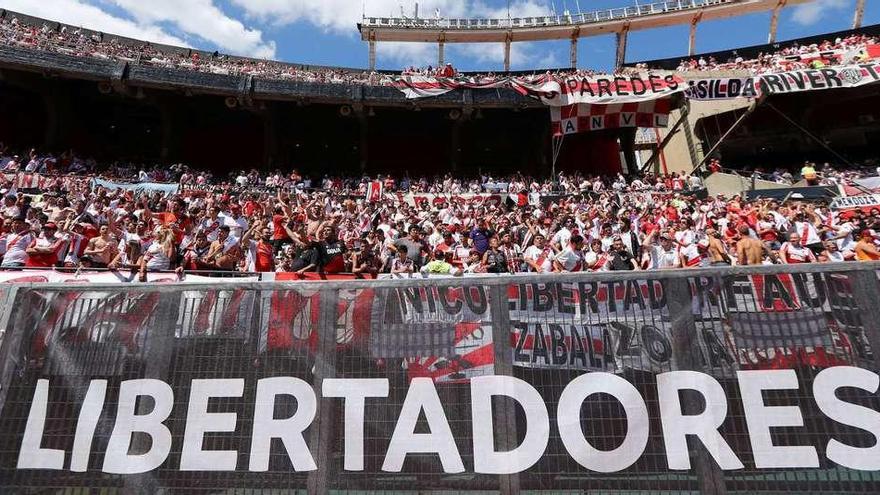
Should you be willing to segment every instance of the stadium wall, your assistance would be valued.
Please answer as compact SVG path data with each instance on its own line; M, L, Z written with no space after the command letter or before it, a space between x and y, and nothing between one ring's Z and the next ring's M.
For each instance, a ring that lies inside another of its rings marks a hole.
M0 486L13 493L87 486L108 493L172 491L176 493L297 490L320 494L342 491L553 493L570 490L609 493L873 493L880 490L878 355L880 324L878 264L863 263L619 273L300 283L228 283L176 285L9 285L2 287L4 336L0 348Z

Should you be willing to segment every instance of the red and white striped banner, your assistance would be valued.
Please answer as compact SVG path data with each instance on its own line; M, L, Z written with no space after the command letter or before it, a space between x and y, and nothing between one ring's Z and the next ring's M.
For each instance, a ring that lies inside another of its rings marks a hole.
M13 174L4 174L4 178L7 182L11 182L16 189L41 189L47 186L53 179L52 177L47 177L37 173L21 172Z
M604 105L579 104L560 107L550 107L553 134L570 134L595 130L631 127L658 128L667 126L670 109L670 103L668 99L662 99L635 103Z

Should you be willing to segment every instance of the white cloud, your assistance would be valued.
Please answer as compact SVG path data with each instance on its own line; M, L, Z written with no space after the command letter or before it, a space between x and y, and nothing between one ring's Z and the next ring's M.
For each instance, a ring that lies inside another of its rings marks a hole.
M365 5L353 0L230 0L243 9L249 17L281 26L300 22L309 23L328 32L345 34L351 37L359 36L355 27L363 15L400 17L402 5L404 15L412 16L415 2L411 0L367 0ZM419 17L433 17L436 10L444 18L461 17L507 18L507 5L492 7L480 0L419 0ZM378 66L392 64L423 66L437 64L437 44L379 42L377 46ZM447 44L446 60L453 61L457 57L465 57L479 64L489 64L499 67L503 65L503 45L482 43L470 45ZM513 43L511 50L511 62L513 66L525 67L531 64L547 61L547 55L538 53L526 43ZM517 17L544 15L548 10L539 0L520 0L510 3L510 16Z
M0 0L0 6L37 16L140 39L170 44L206 47L193 39L204 40L226 52L262 58L276 57L276 43L264 38L262 31L245 24L263 23L280 28L299 23L306 23L323 30L329 35L344 35L351 39L359 38L355 25L361 21L362 14L382 16L399 16L403 5L405 15L412 15L415 0L366 0L366 6L356 0L228 0L244 12L244 19L238 19L219 9L219 0ZM442 17L508 17L507 6L500 2L490 5L487 0L419 0L420 17L433 17L436 9ZM377 46L378 66L428 65L437 63L437 44L380 42ZM500 68L503 64L503 44L483 44L467 45L447 44L445 58L455 63L470 62L490 68ZM515 68L558 66L556 55L529 43L513 43L511 50L511 65ZM510 16L517 17L544 15L548 12L547 3L540 0L513 0L510 5ZM123 17L111 14L101 8L101 4L116 6L124 12ZM366 63L367 46L363 48ZM169 34L169 30L180 36Z
M274 58L276 50L275 42L263 42L261 30L247 28L238 20L230 17L214 5L213 0L112 0L114 4L124 9L140 22L149 23L170 22L182 31L202 38L233 54L253 56L259 58Z
M306 22L326 30L342 33L356 34L355 25L362 20L362 14L378 16L400 16L402 4L405 15L411 16L413 12L414 0L367 0L365 4L356 0L231 0L231 2L244 10L249 16L278 25L285 25L297 22ZM473 2L469 0L419 0L420 17L432 17L435 9L440 9L441 15L448 17L465 15Z
M275 42L263 40L261 31L247 28L238 20L228 16L215 6L213 0L99 0L106 4L113 4L125 11L131 18L122 18L106 12L93 0L91 4L85 0L1 0L1 7L35 16L129 37L167 44L189 46L193 44L169 33L161 27L161 23L168 23L187 36L194 36L211 43L226 52L260 58L274 58L276 53ZM207 48L203 45L197 48Z
M792 18L795 22L804 26L812 25L829 16L831 10L838 10L848 8L851 3L849 0L815 0L815 1L799 5L794 8Z
M438 48L436 44L401 42L383 42L377 44L377 67L384 67L389 64L383 64L384 61L393 61L394 63L391 68L399 68L407 66L415 66L420 67L430 65L436 65L438 58ZM367 48L365 44L364 49L365 59L366 61ZM447 49L447 60L449 59Z
M447 59L454 62L456 58L465 58L488 70L503 70L504 52L504 45L500 43L464 43L466 44L447 45L447 52L451 51L452 58L447 55ZM559 66L559 60L554 51L541 51L541 44L525 42L511 44L510 61L512 70L554 68Z
M354 33L356 23L361 21L362 15L384 17L413 16L414 6L418 3L420 17L434 17L436 11L444 18L463 17L488 17L503 18L507 16L507 6L492 7L480 0L389 0L367 0L363 3L355 0L231 0L232 3L242 8L249 16L280 25L284 25L296 22L307 22L327 30L345 33ZM510 3L510 16L516 17L544 15L548 13L547 7L538 0L518 0Z
M140 23L117 17L106 12L95 6L86 4L76 0L2 0L2 7L10 10L37 17L58 21L63 23L106 32L127 37L165 44L187 46L183 40L167 33L160 27L150 23Z

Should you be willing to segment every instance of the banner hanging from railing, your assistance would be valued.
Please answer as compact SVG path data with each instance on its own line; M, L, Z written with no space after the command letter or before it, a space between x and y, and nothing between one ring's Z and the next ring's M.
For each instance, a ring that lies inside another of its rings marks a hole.
M757 267L688 276L681 272L620 275L616 278L596 275L458 279L376 280L369 285L338 282L274 286L253 284L79 288L42 286L10 286L0 379L0 486L13 493L71 486L138 488L186 493L195 487L218 489L302 490L318 485L334 490L498 491L501 475L515 475L523 490L639 491L646 487L692 493L708 484L753 493L840 493L839 477L846 475L850 492L875 493L879 490L877 363L868 343L879 341L876 273L857 267L796 267L789 273ZM779 470L796 470L804 475L792 478Z
M66 284L93 283L128 283L141 281L136 270L83 271L75 269L63 269L61 270L12 270L0 271L0 283L6 284L13 283L62 283ZM241 276L235 273L230 273L230 277L211 277L199 275L187 274L179 275L173 272L161 273L147 272L145 281L152 283L214 283L256 281L260 278L256 275L248 276ZM215 275L223 274L216 271Z
M488 83L479 82L466 78L453 79L403 76L395 80L395 86L411 98L439 95L455 89L471 89L509 87L524 95L531 96L552 107L562 107L579 104L604 105L638 103L666 99L677 94L683 94L686 98L696 100L712 100L736 98L755 98L765 94L784 94L797 92L859 87L877 82L880 78L880 64L873 62L860 64L812 69L802 69L735 78L729 77L683 78L677 74L644 74L632 76L557 77L549 74L535 77L512 77L495 79Z
M659 99L646 102L603 105L578 104L559 107L551 107L551 129L554 135L563 134L571 134L596 130L639 127L644 128L665 128L668 124L670 108L670 103L668 99Z

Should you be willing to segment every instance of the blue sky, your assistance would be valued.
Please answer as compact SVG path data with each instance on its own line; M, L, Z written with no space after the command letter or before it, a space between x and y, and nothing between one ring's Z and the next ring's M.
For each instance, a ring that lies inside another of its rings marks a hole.
M143 39L263 58L274 58L290 62L363 68L368 65L366 44L360 40L355 24L365 10L368 15L399 15L401 6L409 16L413 9L414 0L0 0L0 7L87 27ZM784 8L781 16L777 39L782 40L846 29L851 26L856 0L815 0L807 4ZM697 52L705 52L766 43L770 12L724 20L700 23L697 32ZM627 61L683 56L687 53L688 25L630 33ZM444 17L507 17L508 0L420 0L420 13L430 17L437 8ZM514 44L511 58L513 69L523 69L566 66L568 62L568 41ZM512 16L535 16L566 9L587 11L633 5L636 0L510 0ZM467 45L447 45L446 58L462 70L499 70L503 65L503 50L500 44L471 44ZM380 68L395 69L410 65L426 65L436 63L436 45L380 42L377 63ZM614 40L612 36L583 38L579 44L579 67L610 69L614 59ZM880 23L880 0L867 0L863 25Z

